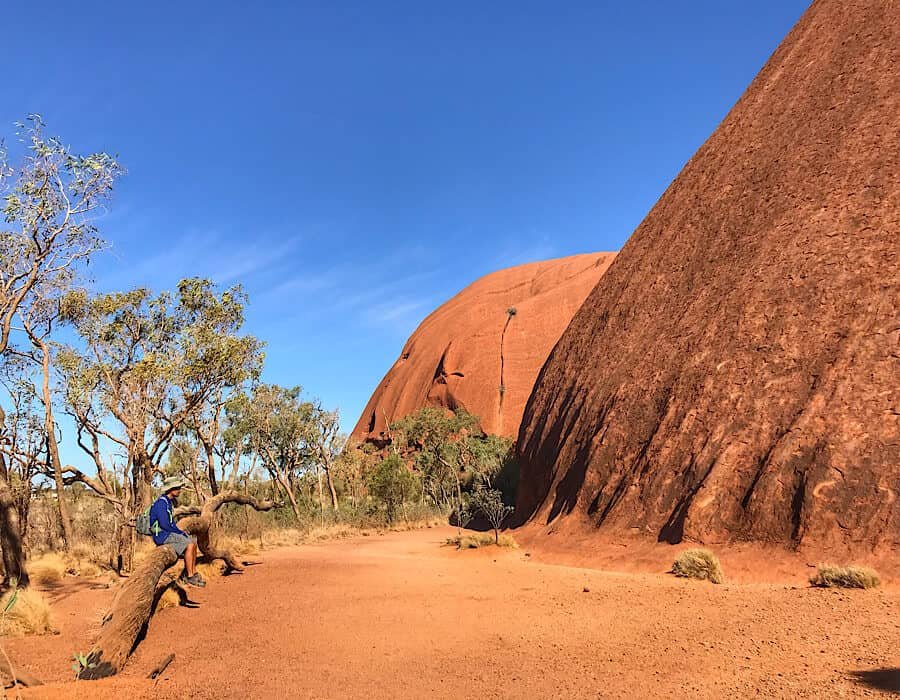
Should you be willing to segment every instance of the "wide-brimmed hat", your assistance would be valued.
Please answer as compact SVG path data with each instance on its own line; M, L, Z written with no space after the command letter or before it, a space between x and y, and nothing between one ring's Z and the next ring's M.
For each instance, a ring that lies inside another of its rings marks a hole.
M183 478L176 476L172 476L165 479L162 485L162 493L165 494L175 489L184 488L184 482Z

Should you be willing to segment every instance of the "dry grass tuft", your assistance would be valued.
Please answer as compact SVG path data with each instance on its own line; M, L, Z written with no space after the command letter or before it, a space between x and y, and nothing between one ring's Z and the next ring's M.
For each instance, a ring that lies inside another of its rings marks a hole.
M519 547L511 535L501 534L499 537L499 541L495 543L495 536L491 533L477 533L451 537L446 540L446 544L455 546L459 549L477 549L483 547L496 546L511 548Z
M33 584L51 584L60 582L65 575L69 567L66 561L59 554L53 553L47 553L35 558L28 563L28 574Z
M853 565L844 567L827 564L819 564L815 575L810 578L810 582L813 586L829 588L833 587L842 588L869 589L878 587L881 583L878 573L872 569Z
M671 572L677 576L687 578L702 580L707 580L715 584L724 583L724 574L718 559L711 551L700 548L687 550L681 553L675 561Z
M197 570L201 577L206 580L208 586L213 585L216 580L222 577L224 567L221 561L209 562L201 562L197 564ZM159 600L156 608L156 612L173 607L177 607L180 603L180 599L178 594L172 587L168 587L163 593ZM183 571L183 562L179 561L170 571L170 575L176 577L180 577ZM189 595L193 587L184 584L184 588L187 588Z
M0 636L17 637L28 635L51 634L57 632L53 626L50 606L41 593L33 589L16 589L9 591L0 598Z

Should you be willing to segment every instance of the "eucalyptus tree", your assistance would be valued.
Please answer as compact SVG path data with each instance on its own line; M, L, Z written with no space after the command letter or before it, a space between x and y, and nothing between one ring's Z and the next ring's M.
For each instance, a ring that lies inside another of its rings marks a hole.
M254 386L251 393L238 397L228 407L228 418L234 432L246 436L248 448L259 456L261 464L286 497L296 519L301 519L301 511L296 496L296 487L299 476L310 469L314 459L313 443L316 430L317 408L315 404L302 398L302 389L298 386L288 388L275 385L259 384Z
M402 451L411 451L414 455L414 465L422 475L425 487L435 504L447 508L461 509L463 500L462 487L462 474L465 466L461 461L459 437L472 433L481 434L478 418L463 409L458 409L452 413L436 407L425 407L390 425L397 444Z
M344 449L348 439L340 430L340 416L338 411L329 411L323 408L320 404L316 404L313 416L313 424L314 428L311 439L311 445L313 452L317 458L315 463L319 492L320 504L324 505L322 497L321 479L324 474L329 492L331 508L336 513L338 509L338 498L335 486L334 475L338 459Z
M44 433L37 401L36 387L33 382L30 363L22 356L12 356L0 366L0 382L5 394L0 402L0 463L15 511L17 527L4 533L0 546L13 548L20 547L27 531L29 510L34 479L42 473L46 460ZM14 577L20 585L28 585L27 572L23 565L18 576L5 572L4 584L10 584Z
M122 517L119 548L125 569L130 567L134 531L127 524L137 512L150 504L153 476L162 474L167 451L178 436L188 429L200 410L223 391L239 385L258 371L262 358L262 344L253 336L241 335L246 297L238 286L219 292L210 280L187 279L180 282L176 291L156 295L144 288L95 296L74 295L66 301L67 318L74 324L83 348L69 347L59 352L59 364L65 379L67 410L75 420L79 430L79 444L99 469L105 444L119 450L124 459L124 484L113 478L115 470L106 472L107 484L73 467L65 468L67 482L80 481L113 503L118 502Z
M14 328L14 318L33 298L36 289L66 285L71 276L103 246L96 224L96 215L102 211L109 199L116 180L125 172L114 156L103 152L80 155L75 153L59 138L45 135L43 121L39 115L30 115L25 123L17 124L19 141L24 145L24 154L19 164L11 164L4 144L0 143L0 196L4 221L0 225L0 356L6 354ZM0 454L0 541L7 580L16 579L19 585L27 584L18 518L4 457Z

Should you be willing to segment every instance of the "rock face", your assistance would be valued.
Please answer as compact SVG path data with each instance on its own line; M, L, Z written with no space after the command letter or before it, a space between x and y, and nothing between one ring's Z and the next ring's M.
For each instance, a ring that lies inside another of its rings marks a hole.
M517 446L523 469L517 516L531 519L534 527L561 530L646 533L665 541L756 541L861 551L900 544L900 136L900 4L882 0L819 0L807 11L719 127L693 157L643 221L574 318L545 365L527 405Z
M476 281L427 317L406 343L401 355L374 392L353 433L354 438L378 443L384 441L386 425L425 406L453 408L462 407L480 417L485 432L513 437L517 434L524 406L540 369L568 322L614 258L612 252L580 255L520 266L492 273Z

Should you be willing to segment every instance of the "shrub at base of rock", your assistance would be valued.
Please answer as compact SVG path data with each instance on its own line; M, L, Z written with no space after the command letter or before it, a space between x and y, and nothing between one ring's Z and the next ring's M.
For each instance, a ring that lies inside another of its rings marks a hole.
M675 561L671 572L679 577L710 581L715 584L724 583L724 575L719 560L711 551L703 549L690 549L681 553Z
M494 546L513 548L519 547L511 536L505 534L501 534L496 544L494 535L489 533L478 533L480 534L456 536L449 538L445 541L449 545L455 546L459 549L476 549L481 547Z
M878 587L881 582L877 572L868 568L856 566L848 566L844 567L826 564L817 566L817 573L810 578L810 582L814 587L835 588L845 588L868 589Z

